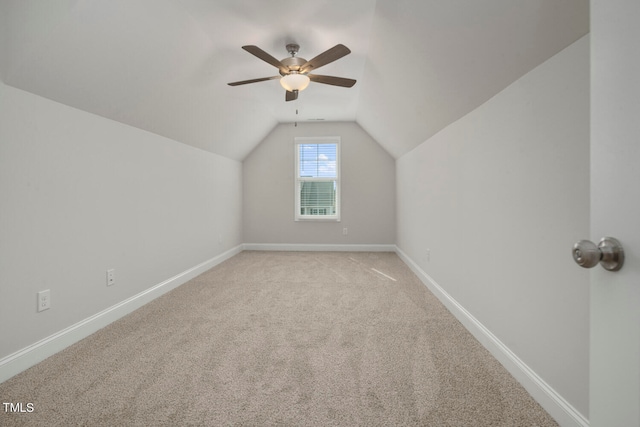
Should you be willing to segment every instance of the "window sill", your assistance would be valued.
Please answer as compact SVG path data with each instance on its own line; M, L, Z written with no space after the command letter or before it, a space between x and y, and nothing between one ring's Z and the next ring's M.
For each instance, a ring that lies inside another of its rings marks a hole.
M307 217L309 218L303 217L299 217L294 219L295 222L340 222L340 218L333 217L329 218L321 217Z

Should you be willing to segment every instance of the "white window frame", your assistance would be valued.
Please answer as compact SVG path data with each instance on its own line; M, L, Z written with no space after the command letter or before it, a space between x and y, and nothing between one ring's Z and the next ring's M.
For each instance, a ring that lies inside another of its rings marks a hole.
M329 137L295 137L294 149L295 151L295 171L294 182L295 208L294 217L295 221L340 221L341 205L340 164L341 166L341 138L337 136ZM307 177L300 177L300 145L305 144L336 144L336 178ZM336 182L336 215L315 215L301 214L301 186L304 181L323 182Z

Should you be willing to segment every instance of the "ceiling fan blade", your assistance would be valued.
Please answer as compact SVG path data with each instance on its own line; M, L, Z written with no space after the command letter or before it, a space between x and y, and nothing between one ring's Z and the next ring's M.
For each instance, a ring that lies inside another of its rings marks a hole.
M351 52L347 47L341 44L338 44L308 61L300 67L300 73L306 73L313 70L330 63L345 56Z
M277 59L266 52L260 48L254 45L246 45L241 48L257 57L262 60L270 64L279 69L282 73L287 74L289 73L289 69Z
M297 99L298 97L298 91L296 90L294 91L286 91L285 100L288 101L292 101Z
M356 80L352 79L331 76L319 75L308 74L307 76L314 82L326 84L343 87L351 87L356 84Z
M228 85L232 86L236 86L241 85L253 83L277 79L281 78L281 76L274 76L272 77L268 77L253 79L247 80L228 83Z

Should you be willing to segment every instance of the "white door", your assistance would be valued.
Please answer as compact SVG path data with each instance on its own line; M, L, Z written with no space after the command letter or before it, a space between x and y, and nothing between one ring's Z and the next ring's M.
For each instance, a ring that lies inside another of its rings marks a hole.
M624 267L619 272L609 272L597 265L591 272L590 363L590 427L640 427L640 0L591 0L591 240L596 243L604 236L614 237L621 241L626 257Z

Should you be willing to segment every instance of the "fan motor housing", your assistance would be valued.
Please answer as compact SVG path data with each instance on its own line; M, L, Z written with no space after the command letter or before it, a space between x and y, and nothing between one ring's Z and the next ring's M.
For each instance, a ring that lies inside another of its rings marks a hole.
M299 71L301 66L307 62L307 60L303 58L299 57L288 57L280 61L282 64L286 66L289 70L293 72L297 72ZM286 75L281 72L279 73L284 76L284 75Z

